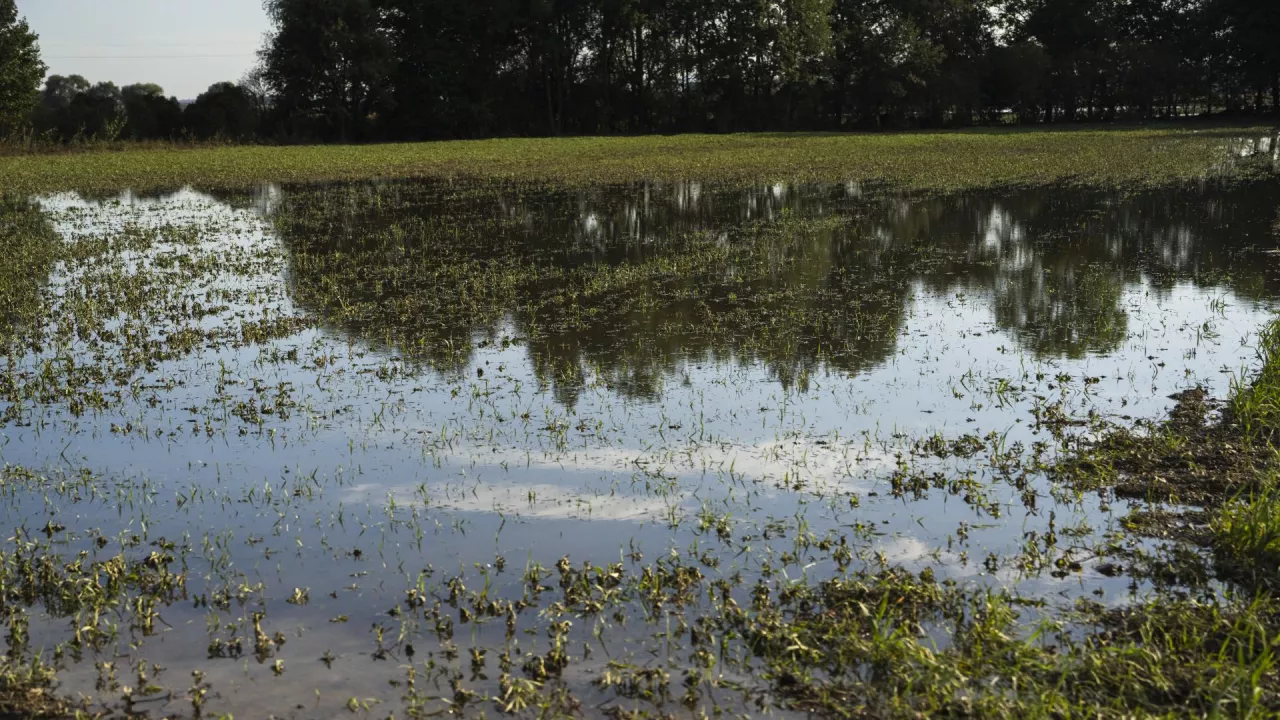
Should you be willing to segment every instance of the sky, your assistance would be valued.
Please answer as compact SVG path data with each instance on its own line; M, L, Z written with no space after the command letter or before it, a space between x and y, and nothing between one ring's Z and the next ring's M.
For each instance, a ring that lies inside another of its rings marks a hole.
M218 81L237 81L256 62L256 52L269 25L261 0L17 0L18 13L25 16L33 31L39 35L41 52L50 74L81 74L92 82L111 81L120 86L141 82L157 82L168 95L190 100Z

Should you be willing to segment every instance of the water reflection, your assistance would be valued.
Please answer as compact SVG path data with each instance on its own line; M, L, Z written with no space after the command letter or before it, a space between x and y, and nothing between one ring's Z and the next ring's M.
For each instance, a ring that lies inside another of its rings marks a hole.
M1260 327L1276 288L1268 236L1278 193L1276 184L1190 187L1142 194L1046 190L906 198L856 186L732 188L686 184L557 191L538 188L388 183L308 189L267 187L214 198L195 192L94 203L72 194L41 199L45 222L79 258L32 275L47 300L43 338L81 338L63 351L88 380L61 381L35 351L9 361L5 401L22 412L1 430L0 460L14 466L94 471L104 491L88 495L13 490L3 521L36 529L50 516L72 528L66 551L101 561L125 550L141 560L167 537L190 566L188 600L256 587L225 609L186 601L165 607L160 638L119 636L60 674L70 691L92 691L97 663L165 665L176 701L155 713L178 713L191 671L201 669L223 690L217 711L255 717L313 702L344 715L347 697L377 697L403 665L368 661L383 651L381 632L427 567L440 568L431 592L443 599L455 567L508 601L523 597L522 562L616 562L634 548L658 556L705 557L708 577L759 579L782 563L789 577L819 579L844 570L802 549L801 527L816 538L848 536L861 568L888 561L968 584L1007 586L1064 605L1081 596L1122 603L1133 580L1093 571L1062 577L1028 562L1027 538L1066 527L1100 539L1127 509L1093 498L1057 500L1047 482L968 452L944 458L927 449L994 436L990 447L1020 455L1053 440L1034 420L1041 401L1059 403L1064 413L1160 417L1171 393L1197 383L1223 393L1222 367L1239 368L1253 356L1243 338ZM205 653L213 640L253 640L255 612L266 612L266 632L297 630L270 660ZM647 663L659 638L631 607L619 659ZM53 612L32 626L36 647L66 640L69 619ZM403 630L424 657L448 657L426 625ZM545 642L547 617L531 606L527 636ZM72 401L101 392L110 396L93 412L78 412ZM136 353L137 338L169 342L164 353ZM407 373L394 355L444 372ZM509 560L508 573L479 577L499 556ZM574 647L591 641L592 623L579 622ZM1231 341L1201 342L1201 322ZM498 645L460 624L476 647ZM279 678L266 666L276 658L290 669ZM298 588L310 588L308 604L290 602ZM64 312L82 297L97 306Z
M536 188L394 183L291 190L273 195L281 235L291 254L295 300L340 330L446 369L466 368L476 347L518 336L527 342L529 361L562 402L572 403L591 375L627 397L657 398L664 385L696 364L762 363L784 387L800 386L822 366L855 375L892 357L907 313L922 297L983 304L1014 345L1040 359L1111 353L1131 335L1124 295L1139 289L1159 295L1182 283L1225 289L1256 300L1276 290L1276 269L1261 253L1280 194L1275 182L1129 192L1056 188L916 197L867 190L856 184L826 186L764 185L742 189L683 182L561 191Z

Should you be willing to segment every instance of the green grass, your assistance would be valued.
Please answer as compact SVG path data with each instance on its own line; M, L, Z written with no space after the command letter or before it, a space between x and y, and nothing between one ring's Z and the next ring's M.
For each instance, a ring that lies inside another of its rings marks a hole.
M789 706L836 718L1013 717L1093 718L1098 717L1274 717L1280 699L1275 692L1277 640L1273 639L1276 608L1271 598L1233 599L1212 603L1166 597L1113 611L1085 602L1071 622L1045 622L1029 634L1017 626L1021 601L1006 594L959 590L951 584L894 573L874 578L837 579L821 585L798 587L772 604L745 612L727 612L728 626L745 638L762 660L773 689ZM946 628L952 644L941 649L927 639L924 626Z
M1231 501L1219 509L1213 524L1215 549L1232 561L1269 574L1271 580L1280 579L1276 572L1280 556L1280 491L1272 484L1248 497L1244 497Z
M1280 427L1280 317L1260 329L1257 340L1259 364L1254 374L1234 380L1218 421L1210 411L1216 406L1201 389L1183 393L1169 420L1137 432L1123 426L1110 429L1095 440L1088 440L1057 470L1060 479L1081 490L1095 490L1151 503L1152 515L1140 510L1126 521L1130 530L1142 535L1170 538L1203 551L1214 559L1218 578L1238 586L1271 593L1280 587L1280 459L1275 446ZM1188 512L1166 513L1163 502L1183 506Z
M943 190L1017 184L1076 183L1100 185L1156 184L1204 176L1223 169L1233 140L1273 132L1261 127L1169 126L1119 129L990 130L885 134L760 134L497 140L351 146L156 148L0 157L1 190L30 193L69 189L88 190L146 189L181 186L241 186L257 182L323 182L377 177L488 178L578 184L638 180L769 181L773 180L876 181L913 189Z
M1259 369L1256 377L1249 385L1234 384L1229 406L1230 416L1242 429L1247 437L1272 436L1280 426L1280 321L1275 321L1260 330L1258 341Z
M1215 548L1231 567L1258 575L1260 580L1280 586L1280 504L1280 480L1273 470L1261 473L1253 491L1225 503L1217 512L1212 526ZM1260 367L1250 384L1235 384L1228 406L1227 419L1242 435L1242 444L1272 447L1280 427L1280 318L1265 326L1259 333L1258 348ZM1274 458L1268 465L1274 469Z

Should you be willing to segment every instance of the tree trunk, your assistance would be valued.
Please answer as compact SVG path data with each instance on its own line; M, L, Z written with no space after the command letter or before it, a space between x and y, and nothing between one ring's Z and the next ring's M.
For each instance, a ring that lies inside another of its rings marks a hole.
M615 103L612 72L613 60L613 47L612 36L605 43L603 58L603 86L604 94L603 121L602 125L609 134L615 132L615 125L613 107Z
M632 77L632 83L634 95L633 102L636 131L648 130L648 122L645 95L645 80L644 73L645 55L643 29L638 22L633 32L634 42Z
M543 81L547 112L549 133L552 135L559 135L559 129L555 111L553 95L551 86L552 82L551 72L545 67L545 56L544 58Z

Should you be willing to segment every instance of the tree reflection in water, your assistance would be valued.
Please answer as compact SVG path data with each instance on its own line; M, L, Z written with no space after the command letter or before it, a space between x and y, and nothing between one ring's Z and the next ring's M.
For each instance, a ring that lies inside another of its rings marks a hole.
M1115 350L1129 335L1126 293L1163 294L1181 282L1224 287L1249 299L1275 292L1277 275L1258 249L1269 233L1280 190L1275 183L1189 186L1138 192L1045 188L909 197L850 184L834 186L760 185L746 188L680 183L565 190L494 184L370 183L284 191L277 200L276 224L290 254L295 299L335 328L450 372L466 367L475 346L521 338L538 377L553 387L560 401L572 403L590 375L626 396L654 398L689 365L760 363L782 384L802 386L820 368L853 374L883 362L895 351L904 321L917 299L962 297L989 306L993 322L1034 355L1077 357Z

